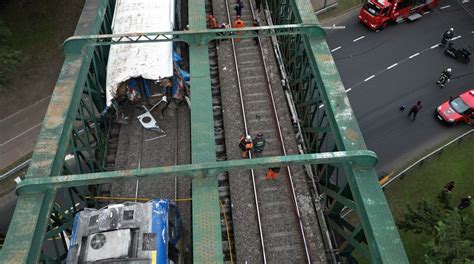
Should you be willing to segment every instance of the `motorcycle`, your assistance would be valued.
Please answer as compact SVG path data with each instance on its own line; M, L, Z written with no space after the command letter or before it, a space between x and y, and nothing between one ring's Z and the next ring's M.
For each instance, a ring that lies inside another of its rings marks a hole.
M472 54L468 50L464 48L460 49L457 49L453 47L452 43L449 43L448 48L446 48L444 52L445 54L454 58L457 60L461 61L462 63L466 64L470 62L470 58L468 57Z

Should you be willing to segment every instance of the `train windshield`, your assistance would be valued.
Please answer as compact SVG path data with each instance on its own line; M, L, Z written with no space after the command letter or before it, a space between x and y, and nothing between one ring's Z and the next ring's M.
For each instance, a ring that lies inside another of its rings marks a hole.
M381 10L381 8L370 1L366 1L366 3L364 5L364 9L371 14L375 16L378 16L380 14Z
M456 112L460 114L465 114L468 110L469 112L470 108L460 97L456 97L456 98L450 101L450 105Z

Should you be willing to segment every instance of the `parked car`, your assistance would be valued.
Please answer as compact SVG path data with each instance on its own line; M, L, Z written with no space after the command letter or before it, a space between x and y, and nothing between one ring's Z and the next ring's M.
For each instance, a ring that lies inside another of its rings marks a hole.
M448 124L454 125L458 123L463 122L474 125L474 88L463 93L458 96L447 101L438 106L435 112L435 115L439 120Z

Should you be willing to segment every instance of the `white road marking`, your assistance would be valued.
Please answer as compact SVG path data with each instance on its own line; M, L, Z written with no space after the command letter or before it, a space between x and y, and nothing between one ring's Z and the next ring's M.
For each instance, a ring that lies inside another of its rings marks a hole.
M398 65L398 63L394 63L394 64L388 67L387 66L387 70L392 68Z
M449 8L450 6L451 5L447 5L439 8L442 9Z
M26 130L14 137L0 144L0 148L1 147L7 144L20 137L34 129L42 125L42 123L40 123Z
M452 41L458 39L462 37L463 36L458 36L456 37L455 37L451 39Z
M361 37L354 39L353 42L355 42L360 40L364 38L365 38L365 36L361 36Z
M430 49L433 49L439 46L439 42L438 44L431 46Z
M348 92L349 92L353 89L351 88L350 88L345 91Z
M0 120L0 122L3 122L17 115L42 102L52 97L50 96L48 96L43 98L23 109L16 112Z
M341 46L338 46L338 47L331 50L331 52L337 51L337 50L341 49Z
M366 82L371 79L375 77L375 75L373 75L369 77L364 80Z
M419 55L421 53L417 53L412 55L408 58L411 59Z

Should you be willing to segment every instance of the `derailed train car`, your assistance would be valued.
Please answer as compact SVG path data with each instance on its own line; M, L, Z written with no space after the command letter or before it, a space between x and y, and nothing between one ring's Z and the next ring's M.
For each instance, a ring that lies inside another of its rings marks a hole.
M88 263L156 263L161 264L168 263L183 263L183 227L179 211L174 203L165 199L156 199L145 203L127 203L110 205L101 209L86 209L78 213L75 217L67 259L67 263L75 264Z
M118 99L122 96L132 102L144 101L153 95L153 87L158 85L163 87L163 81L171 80L172 85L172 98L181 98L179 90L185 82L189 80L189 75L180 68L179 63L181 59L179 55L173 52L173 42L151 42L149 43L131 43L111 45L107 64L106 87L106 98L107 106L112 105L114 99ZM145 33L150 32L170 32L175 30L175 0L158 1L154 0L117 0L111 28L113 34Z

